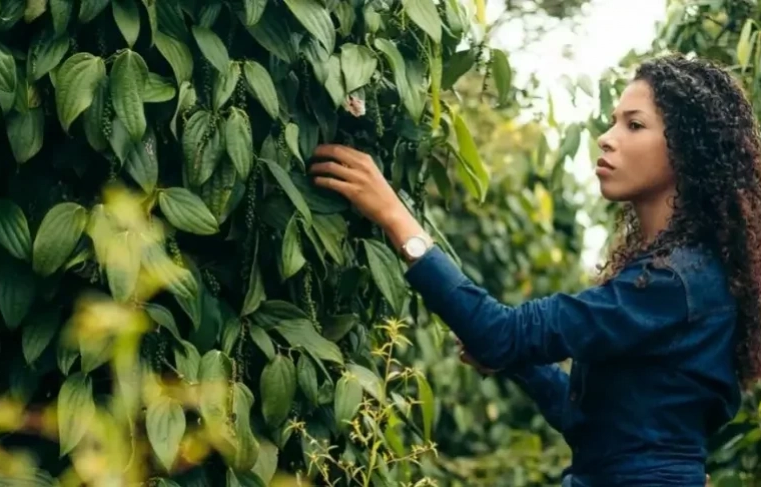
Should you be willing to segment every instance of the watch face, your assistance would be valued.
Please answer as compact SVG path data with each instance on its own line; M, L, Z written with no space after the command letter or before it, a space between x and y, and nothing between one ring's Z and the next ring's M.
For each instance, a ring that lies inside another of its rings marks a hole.
M426 244L421 238L415 237L408 242L407 251L411 257L416 258L421 256L425 253L426 249Z

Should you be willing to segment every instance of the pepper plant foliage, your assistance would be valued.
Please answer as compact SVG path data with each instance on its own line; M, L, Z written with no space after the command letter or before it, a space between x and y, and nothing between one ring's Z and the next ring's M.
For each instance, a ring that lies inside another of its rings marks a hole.
M482 202L489 178L466 124L439 96L475 63L496 58L493 78L503 100L510 94L510 72L506 56L480 48L457 52L463 42L473 44L480 28L471 2L452 0L1 0L0 5L0 106L6 139L0 147L0 369L0 476L44 484L97 485L105 479L168 485L267 485L278 471L337 485L424 484L415 462L432 451L433 397L424 376L395 359L394 347L405 340L403 318L417 313L418 301L404 284L401 264L380 233L339 195L319 190L306 177L312 151L321 142L345 143L370 153L413 211L422 216L427 179L448 186L457 181Z

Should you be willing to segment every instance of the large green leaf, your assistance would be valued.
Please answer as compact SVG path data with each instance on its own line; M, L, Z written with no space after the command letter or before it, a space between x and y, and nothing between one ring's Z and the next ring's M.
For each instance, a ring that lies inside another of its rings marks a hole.
M232 362L228 356L218 350L211 350L202 357L199 369L199 380L201 385L199 390L200 408L201 415L209 428L223 428L227 417L229 388L229 382L232 376Z
M92 381L90 377L78 372L68 376L60 390L57 403L57 418L59 437L60 453L61 457L72 451L80 442L90 427L95 415L95 406L92 395Z
M203 184L210 178L221 161L226 151L224 136L224 120L204 110L197 110L188 120L184 128L182 139L186 176L192 185L199 186Z
M276 163L272 161L262 159L262 162L266 165L273 176L299 212L300 212L307 224L311 225L312 221L312 216L308 206L303 196L296 187L286 171Z
M331 19L329 11L316 0L283 0L294 15L305 28L309 32L325 47L328 52L333 52L335 48L335 28Z
M26 4L26 8L24 14L24 19L26 23L31 23L40 16L46 12L47 6L47 0L27 0Z
M79 15L80 22L87 23L94 19L107 7L111 0L81 0Z
M110 86L113 105L116 114L124 124L133 141L140 141L144 135L147 125L142 97L148 77L148 68L142 56L134 51L127 49L115 59L110 76Z
M344 77L346 91L350 93L367 84L371 79L377 67L377 61L372 50L364 46L348 43L341 46L341 66Z
M250 421L251 411L254 404L254 397L252 392L246 385L241 382L237 382L233 385L232 398L232 412L236 418L234 427L236 442L235 454L230 460L233 469L239 472L249 472L255 465L259 455L260 448L259 443L252 431Z
M435 398L430 385L423 374L417 374L415 377L417 382L418 390L418 399L422 412L424 435L426 441L431 441L432 432L435 409Z
M83 118L83 124L85 135L90 145L97 151L105 151L109 146L109 141L106 137L104 130L104 113L107 101L110 96L110 77L104 76L98 83L95 89L93 100L89 107L85 110Z
M305 319L285 319L278 323L275 328L288 342L293 347L300 347L306 350L314 356L319 359L336 363L342 364L344 360L340 350L336 344L328 340L318 333L311 322Z
M156 243L146 243L143 248L143 252L142 263L148 275L157 287L167 289L179 298L190 300L194 300L198 298L199 288L198 282L190 271L172 261L161 246Z
M155 73L149 73L142 96L143 103L159 103L169 101L176 95L176 89L171 79L159 75Z
M343 265L345 261L345 255L342 247L342 243L348 234L348 229L345 219L339 215L314 215L313 227L319 239L328 253L338 265Z
M221 109L230 98L235 90L241 75L241 65L237 62L230 62L227 72L217 72L215 78L213 89L213 105L215 110Z
M56 85L55 89L57 113L63 129L68 132L71 125L76 118L92 104L98 82L106 75L105 61L101 58L85 52L79 52L66 59L59 69L56 76Z
M459 159L476 184L476 196L481 203L485 200L488 188L489 180L489 174L481 158L477 147L468 127L463 119L458 114L452 113L453 123L459 147Z
M229 68L230 60L226 47L218 35L208 28L196 25L192 27L192 32L200 50L208 61L221 73L227 73Z
M278 353L271 361L266 364L262 371L260 379L260 393L262 400L262 413L266 424L273 429L279 426L288 418L295 395L297 382L295 366L290 358Z
M351 421L357 413L362 400L363 392L362 386L353 374L346 374L337 381L334 399L334 415L337 427L342 430L348 429L347 423Z
M27 315L30 310L36 295L36 285L34 276L30 267L26 264L13 258L0 255L0 312L8 328L15 329Z
M87 210L77 203L67 202L56 205L47 212L41 223L34 240L32 260L34 271L43 276L51 275L61 267L77 245L87 223Z
M209 235L219 232L219 227L217 221L201 199L187 189L176 187L161 190L158 198L160 207L163 213L172 225L181 230L199 235Z
M392 41L379 37L375 39L375 47L381 51L385 56L394 74L394 81L398 92L406 108L414 120L419 120L421 116L424 106L419 94L413 86L411 86L407 75L407 69L405 61L397 46Z
M14 103L18 80L18 72L13 54L4 46L0 43L0 106L5 114L10 111Z
M155 135L152 129L148 128L145 133L142 141L135 143L130 142L125 161L125 169L147 194L152 193L157 184L159 167L158 161L157 150L158 143Z
M24 357L28 364L32 364L36 361L51 342L59 327L60 321L58 313L49 309L35 312L28 316L22 326L22 349Z
M27 71L32 80L36 81L40 79L53 69L58 66L68 50L70 43L69 37L65 35L57 35L50 27L39 31L30 45L27 60Z
M140 12L136 0L112 0L112 11L115 22L125 40L131 49L137 40L140 32Z
M248 284L246 289L246 293L240 315L246 316L255 312L266 299L266 291L264 285L262 273L258 260L259 237L257 235L253 253L252 254L252 261L251 268L248 279Z
M512 88L512 71L506 54L504 51L497 49L492 49L492 71L493 77L498 93L498 102L501 106L508 102L510 93Z
M14 158L18 163L22 163L26 162L36 155L41 149L43 145L43 140L45 120L43 108L39 107L23 112L14 112L8 115L6 126L8 138Z
M279 112L279 103L277 93L272 79L268 71L261 65L255 61L247 60L243 66L245 79L249 90L254 97L260 102L262 106L273 119L277 119Z
M181 441L186 428L186 419L182 406L175 400L165 397L161 397L148 405L146 416L146 432L151 446L165 469L171 470L178 453Z
M189 47L183 42L175 38L158 31L155 38L155 43L157 48L170 65L174 73L178 84L191 80L194 67L194 61Z
M254 157L254 151L252 134L250 121L246 112L236 107L232 107L228 116L225 127L225 139L227 152L241 178L247 179L253 165Z
M258 23L262 16L267 5L267 0L243 0L243 9L241 17L242 23L248 27L253 26Z
M407 294L407 287L399 264L398 259L388 247L379 241L365 239L363 242L373 280L386 300L390 303L397 316L401 316L402 310Z
M108 247L105 265L110 290L115 300L121 302L126 302L132 297L138 282L139 273L141 266L142 251L139 241L132 231L124 231L113 236Z
M153 303L147 303L145 306L145 310L152 320L160 326L166 328L178 341L182 340L173 315L168 309L160 305Z
M53 21L54 30L56 34L60 35L64 33L67 27L73 11L74 3L70 0L50 0L50 9Z
M301 270L306 263L301 247L301 242L297 216L294 214L289 221L285 231L282 244L280 273L283 279L288 279L292 277Z
M434 42L440 43L442 35L442 24L433 0L402 0L406 12L410 19L414 22L425 32L429 35Z
M32 252L32 248L30 232L27 220L21 208L15 203L9 200L0 200L0 245L8 251L14 257L21 260L30 260Z

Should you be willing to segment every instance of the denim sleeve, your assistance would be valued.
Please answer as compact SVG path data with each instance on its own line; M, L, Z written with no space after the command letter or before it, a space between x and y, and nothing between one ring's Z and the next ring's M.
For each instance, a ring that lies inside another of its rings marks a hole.
M516 383L535 403L540 412L545 419L553 428L562 433L562 414L570 383L569 374L556 364L549 365L530 365L520 366L500 374Z
M404 275L412 288L420 293L427 308L441 318L459 338L472 357L484 366L496 369L510 368L519 364L548 364L571 358L587 362L592 362L631 352L638 347L658 345L658 340L667 340L672 328L687 319L687 305L685 288L679 276L669 268L647 267L647 285L639 285L643 269L642 264L627 267L615 278L603 285L592 287L578 294L557 293L545 298L530 300L516 307L501 304L484 289L473 284L439 247L435 246L411 266Z

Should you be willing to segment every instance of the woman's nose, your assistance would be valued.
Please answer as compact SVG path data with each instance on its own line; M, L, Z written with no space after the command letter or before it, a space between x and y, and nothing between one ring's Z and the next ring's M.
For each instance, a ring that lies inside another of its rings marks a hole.
M613 145L612 140L610 135L610 131L607 131L599 136L597 140L598 147L604 152L608 152L613 150Z

